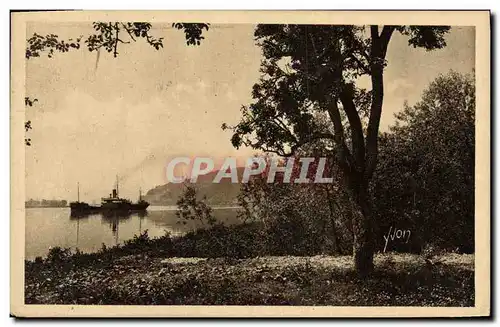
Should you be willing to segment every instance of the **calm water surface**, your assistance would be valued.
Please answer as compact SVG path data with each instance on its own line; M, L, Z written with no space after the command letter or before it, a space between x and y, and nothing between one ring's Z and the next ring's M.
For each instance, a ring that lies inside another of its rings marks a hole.
M122 243L147 230L150 237L164 236L167 231L173 235L181 235L202 225L200 223L190 222L186 224L180 223L175 213L175 207L159 207L151 206L146 213L141 215L135 214L123 217L107 217L100 214L91 215L79 218L70 217L70 208L26 208L26 259L31 260L38 256L45 257L50 247L58 246L75 249L77 248L84 252L94 252L99 250L104 242L107 247ZM218 221L228 224L234 224L239 222L236 216L238 208L214 208L214 215Z

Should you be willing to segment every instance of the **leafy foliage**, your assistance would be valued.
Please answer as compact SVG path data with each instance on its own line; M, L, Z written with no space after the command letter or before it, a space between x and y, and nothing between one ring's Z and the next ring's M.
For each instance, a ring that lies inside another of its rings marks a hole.
M66 260L71 257L71 250L67 248L62 248L57 246L50 249L46 260L49 262L54 262L58 263Z
M197 191L195 185L190 183L185 183L184 185L185 187L183 192L179 198L177 202L177 208L176 215L183 220L195 220L199 221L204 224L213 225L216 221L212 214L212 208L206 204L206 195L201 199L197 199Z
M448 32L450 28L449 26L400 26L396 28L400 33L404 35L409 36L408 44L416 48L418 47L426 49L428 51L442 48L446 46L446 42L444 36Z
M26 108L31 107L39 100L37 99L32 99L28 97L25 97L25 104ZM28 121L25 121L25 131L26 133L30 130L32 129L31 121L30 120L26 120ZM25 137L25 145L30 146L31 144L31 138L29 138Z
M25 57L29 59L33 57L39 57L42 52L48 51L47 56L52 59L55 51L65 53L72 49L79 49L81 37L74 40L69 38L68 41L60 40L58 36L54 34L49 34L44 36L34 33L32 37L27 40L27 45Z
M103 49L117 57L119 44L128 44L135 42L139 39L143 39L152 47L157 50L163 47L163 37L157 38L151 35L152 24L145 22L94 22L92 25L95 33L90 35L85 38L84 43L90 52ZM34 35L27 40L26 59L34 57L40 57L41 53L46 52L48 57L52 58L55 52L65 53L73 49L80 49L83 36L74 39L62 40L55 34L49 34L45 36L34 33ZM204 37L202 36L203 30L209 30L209 24L201 23L174 23L173 27L184 32L186 36L187 45L200 45Z
M205 38L202 35L204 29L208 31L210 24L202 23L173 23L171 26L179 30L184 30L187 45L200 45L202 40Z
M343 126L337 126L337 138L344 137L343 129L351 130L350 152L354 155L364 149L362 142L354 140L363 132L362 121L372 113L372 103L373 91L355 87L357 78L364 75L372 76L380 65L385 66L385 54L390 37L395 30L409 36L409 44L430 50L445 47L444 35L450 27L422 26L385 26L379 34L378 27L369 34L366 26L336 25L259 25L254 34L261 47L264 58L261 64L262 75L260 81L254 85L252 94L255 101L248 106L242 107L242 120L234 127L223 125L223 128L233 128L232 144L237 148L243 145L285 156L289 156L305 144L322 139L334 140L333 128L327 129L316 121L317 114L328 113L331 127L342 121ZM343 113L336 114L336 102L340 102ZM364 159L364 154L360 153L359 160ZM378 121L374 127L378 132ZM337 145L345 141L339 139ZM377 42L383 42L376 48Z
M266 168L263 173L252 177L249 182L242 184L239 199L239 203L242 208L240 215L246 221L256 221L262 224L263 242L271 253L278 254L306 255L325 253L349 253L352 246L352 232L349 228L350 223L339 204L343 199L340 197L338 175L332 167L333 161L328 162L323 176L334 176L334 182L322 184L304 183L283 183L284 173L277 173L274 183L268 183L269 167L272 158L268 157ZM296 161L290 179L292 181L299 177L301 173L302 165L297 157L290 157ZM306 177L314 181L318 165L318 160L309 164Z
M90 52L103 48L108 52L112 52L114 57L117 57L118 53L117 49L119 43L125 44L131 41L136 41L136 38L141 38L145 39L147 43L157 50L163 47L163 38L154 38L150 33L151 25L150 23L136 22L119 23L119 22L110 23L98 22L93 22L93 28L97 33L89 36L85 42ZM125 41L120 38L120 33L123 29L130 39L129 41Z
M437 78L425 90L421 101L413 106L406 105L403 111L397 114L397 124L386 134L382 137L380 161L372 185L375 209L381 230L388 230L390 225L398 224L409 227L419 235L421 244L432 243L443 248L472 252L474 248L474 212L475 108L475 89L473 76L451 72Z
M407 251L420 253L422 248L432 244L438 248L471 253L474 249L474 142L475 93L473 77L451 72L439 77L428 86L421 101L412 107L407 105L397 116L397 122L390 132L381 135L379 164L370 186L371 202L373 206L375 249L384 249L384 237L391 227L412 231L408 243L390 243L388 250ZM279 175L277 183L267 183L268 168L260 175L255 176L246 184L242 184L239 202L243 209L241 214L244 221L257 221L263 224L264 242L269 249L276 249L276 244L281 244L281 254L348 253L353 244L352 207L345 193L338 166L332 159L324 176L334 176L333 182L328 184L284 184L279 182L283 175ZM297 157L289 157L298 161L298 157L328 156L329 150L322 150L325 144L317 142L297 151ZM298 176L300 168L296 165L291 180ZM316 163L312 163L309 172L314 173ZM267 157L267 167L271 166Z

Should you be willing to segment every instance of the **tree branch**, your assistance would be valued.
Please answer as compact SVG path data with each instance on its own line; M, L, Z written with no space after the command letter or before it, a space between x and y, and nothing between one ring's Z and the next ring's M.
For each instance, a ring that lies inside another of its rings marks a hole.
M327 108L327 111L334 126L334 141L337 146L341 156L339 163L345 173L350 174L352 171L352 167L355 167L353 158L345 142L344 130L337 102L337 100L330 97L330 104Z
M353 54L351 57L358 65L363 71L366 74L371 74L370 68L367 66L358 58Z
M396 27L397 26L393 26L388 25L384 26L380 35L380 38L381 54L385 60L385 58L388 46L388 44L393 33Z
M121 24L131 38L135 43L136 41L136 40L133 35L132 31L123 23L121 23Z
M119 32L118 23L115 23L115 38L114 51L113 53L115 58L116 58L118 53L117 52L117 47L119 38L118 37Z
M366 139L366 155L365 180L370 180L376 165L378 153L378 136L383 100L384 95L383 78L383 74L385 57L389 41L395 28L394 26L384 26L380 35L378 33L378 25L371 25L371 32L372 41L371 50L371 65L372 97L372 101Z
M340 99L349 121L351 131L352 147L352 152L354 155L358 172L362 173L364 169L365 153L365 148L364 139L361 121L355 106L353 99L353 94L354 90L352 85L346 85L341 92Z

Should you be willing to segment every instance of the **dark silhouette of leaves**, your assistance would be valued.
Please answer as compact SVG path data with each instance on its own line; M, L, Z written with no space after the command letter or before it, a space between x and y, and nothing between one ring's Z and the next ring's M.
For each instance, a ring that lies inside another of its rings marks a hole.
M34 103L38 101L38 99L32 99L28 97L25 97L25 106L27 107L31 107L35 104ZM25 132L27 132L32 129L31 122L30 120L26 121L25 122ZM25 137L25 145L30 146L31 144L31 139Z
M118 44L129 44L131 41L136 42L136 40L141 38L146 40L147 43L157 50L163 47L163 38L155 38L150 34L151 24L142 22L128 22L124 23L116 22L111 23L98 22L94 22L93 27L97 33L89 36L85 42L90 52L103 48L108 52L112 53L115 58L118 54ZM124 31L128 37L126 41L120 37L120 33Z
M202 40L205 38L202 35L204 29L209 30L209 24L203 23L173 23L171 26L179 30L184 30L187 45L200 45Z
M417 47L425 48L428 51L436 49L440 49L446 46L446 41L444 35L450 30L450 26L401 26L396 29L404 35L409 36L408 44L416 48Z
M38 99L30 99L29 97L25 97L25 106L30 106L30 107L34 105L34 103L38 101Z
M62 53L67 52L72 49L79 49L81 37L79 37L75 40L69 38L68 41L60 40L58 36L54 34L50 34L43 36L35 33L32 37L27 40L26 59L29 59L33 57L39 57L42 52L48 51L48 57L51 59L55 51L62 52Z
M152 24L145 22L94 22L92 25L95 33L90 35L85 38L84 42L90 52L96 51L102 48L117 58L118 52L119 44L129 44L143 38L151 47L157 50L163 48L163 37L156 38L151 34ZM39 56L46 51L48 57L52 58L55 52L67 52L73 49L80 49L83 36L79 36L77 39L60 40L57 34L49 34L45 36L34 33L34 35L27 40L26 59ZM173 23L171 26L184 32L186 36L186 41L187 45L200 45L204 37L202 36L203 30L209 30L209 24L203 23Z

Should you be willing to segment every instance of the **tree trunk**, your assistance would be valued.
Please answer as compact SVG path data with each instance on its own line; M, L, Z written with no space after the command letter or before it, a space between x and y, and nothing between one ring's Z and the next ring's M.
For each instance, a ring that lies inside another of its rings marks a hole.
M351 197L353 230L353 253L355 269L359 277L365 277L372 273L374 268L373 262L374 252L373 228L369 203L369 199L366 193L366 190L360 190L357 196Z
M336 254L340 254L341 252L340 244L336 227L335 222L335 216L336 214L332 201L334 201L333 196L328 188L328 184L325 189L326 192L330 215L330 221L334 246L334 253ZM339 212L340 214L340 209Z

